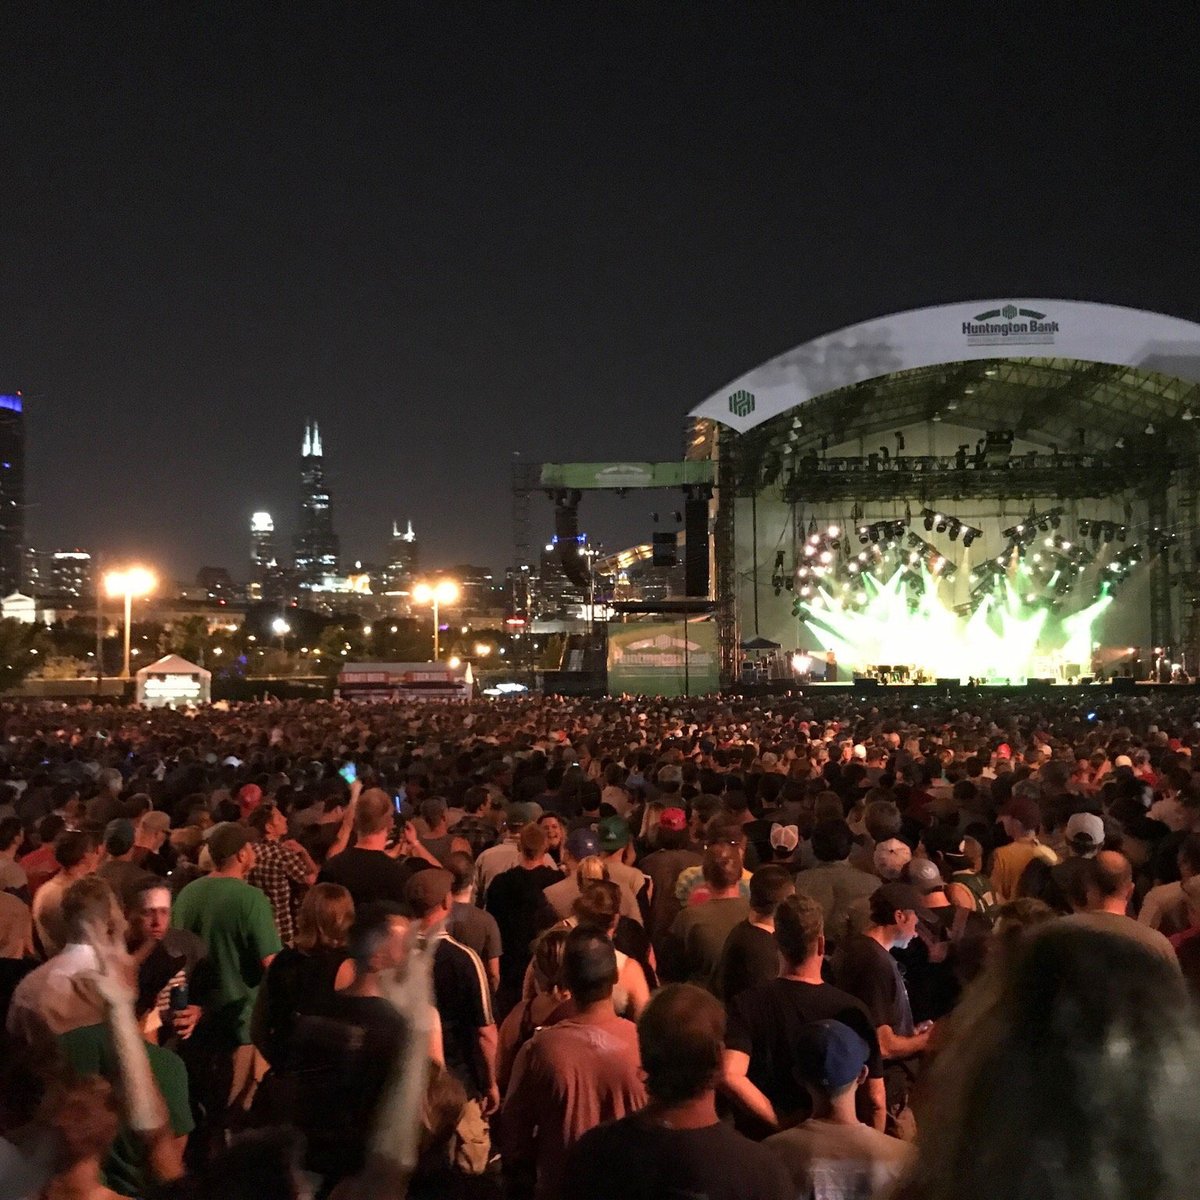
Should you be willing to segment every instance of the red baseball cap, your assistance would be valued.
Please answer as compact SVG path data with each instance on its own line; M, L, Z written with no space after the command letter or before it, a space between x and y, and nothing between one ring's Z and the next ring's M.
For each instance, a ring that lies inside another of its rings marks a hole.
M238 792L238 800L241 816L245 817L258 807L262 799L263 794L262 790L258 785L250 783L243 786Z
M683 809L676 807L671 807L663 810L659 822L659 827L664 830L671 831L681 831L687 828L687 816Z

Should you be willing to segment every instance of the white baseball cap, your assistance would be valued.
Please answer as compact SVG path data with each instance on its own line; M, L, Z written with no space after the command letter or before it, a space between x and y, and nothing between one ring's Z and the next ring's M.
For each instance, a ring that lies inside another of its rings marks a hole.
M898 879L903 869L912 859L912 852L909 846L899 839L891 838L879 843L875 848L873 860L875 871L883 880L890 881Z

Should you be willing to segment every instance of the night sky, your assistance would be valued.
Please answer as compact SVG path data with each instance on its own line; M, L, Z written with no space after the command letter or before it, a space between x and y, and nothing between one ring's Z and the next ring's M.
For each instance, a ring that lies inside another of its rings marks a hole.
M380 558L392 517L413 517L429 566L473 561L501 569L511 558L509 471L513 452L535 459L678 458L687 410L735 375L808 338L878 314L957 299L1015 295L1095 299L1200 319L1196 27L1142 9L1153 28L1122 26L1108 6L850 5L835 19L808 4L584 4L233 5L6 5L0 46L0 388L27 396L32 543L138 554L183 578L207 562L247 573L249 513L267 507L291 544L304 417L320 419L342 547L349 557ZM649 535L649 510L672 500L585 501L581 520L612 548ZM541 497L533 506L535 541L552 532L552 509Z

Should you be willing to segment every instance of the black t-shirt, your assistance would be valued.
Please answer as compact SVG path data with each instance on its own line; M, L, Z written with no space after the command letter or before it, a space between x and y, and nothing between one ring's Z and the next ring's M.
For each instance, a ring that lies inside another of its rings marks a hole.
M318 1013L304 1014L296 1020L287 1072L292 1100L290 1117L307 1137L307 1168L335 1179L361 1169L366 1144L379 1098L397 1062L406 1032L406 1024L389 1001L376 997L363 997L334 993Z
M960 949L966 944L969 953L975 949L970 944L988 936L989 926L984 917L954 905L928 909L928 916L922 919L919 934L905 949L895 951L892 956L899 962L908 995L913 1021L937 1020L951 1012L956 1005L962 989L959 975ZM926 939L937 949L932 951Z
M400 904L405 901L405 888L410 876L431 865L419 858L393 859L383 850L369 850L353 847L329 859L320 870L319 881L343 885L350 892L356 907L380 901L388 901Z
M719 996L727 1003L748 988L775 979L779 974L781 962L777 944L773 934L744 920L733 929L726 940L717 973L717 988Z
M499 928L503 950L500 967L502 981L507 984L520 983L531 956L531 944L539 932L538 911L544 889L562 880L562 874L553 868L540 866L529 869L518 865L503 872L492 881L487 890L485 908L495 919Z
M796 1041L803 1027L811 1022L833 1019L846 1024L863 1038L869 1048L868 1071L873 1078L882 1076L882 1065L875 1026L862 1002L829 983L813 984L791 979L781 978L745 990L728 1005L726 1048L750 1055L748 1078L769 1099L779 1116L808 1113L812 1101L795 1073Z
M794 1190L781 1164L772 1152L742 1136L724 1122L698 1129L673 1129L655 1121L652 1110L637 1113L587 1131L572 1148L567 1159L562 1194L576 1200L793 1200Z
M913 1019L906 987L897 962L878 942L864 934L855 934L844 939L834 959L833 980L837 986L859 999L865 1007L875 1028L888 1025L897 1035L910 1036L913 1032Z
M263 1053L273 1067L280 1069L286 1066L297 1020L301 1015L325 1010L334 999L336 976L346 958L346 950L325 948L309 951L286 946L273 959L268 969L263 986L267 1045Z
M478 1098L485 1091L486 1077L478 1046L478 1030L494 1023L490 988L482 962L474 952L447 935L441 935L434 959L433 976L436 1007L441 1019L446 1069L463 1083L469 1098Z

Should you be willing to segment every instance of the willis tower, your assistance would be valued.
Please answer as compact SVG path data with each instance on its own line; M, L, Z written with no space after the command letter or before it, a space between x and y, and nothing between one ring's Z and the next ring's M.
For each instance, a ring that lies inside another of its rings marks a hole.
M299 587L310 589L320 585L323 577L338 574L339 542L333 528L330 496L325 482L322 445L317 421L306 422L301 454L301 494L298 533L295 538L295 566Z

